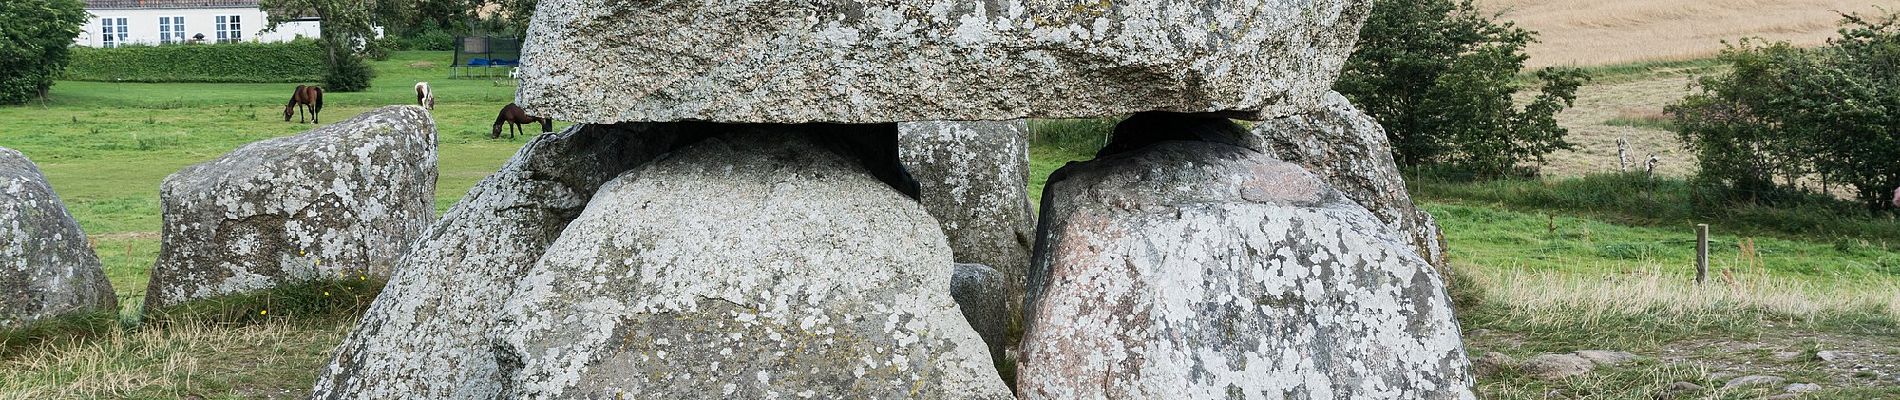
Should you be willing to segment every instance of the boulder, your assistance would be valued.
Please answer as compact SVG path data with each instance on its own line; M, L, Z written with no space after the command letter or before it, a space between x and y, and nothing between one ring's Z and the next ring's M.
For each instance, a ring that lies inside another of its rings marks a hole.
M1810 383L1795 383L1785 386L1783 389L1784 392L1797 394L1804 393L1814 392L1822 390L1821 385Z
M1602 350L1583 350L1572 353L1587 360L1598 366L1610 366L1619 365L1633 361L1639 357L1634 354L1620 351Z
M149 282L144 307L151 309L199 298L259 290L290 282L326 278L387 276L395 262L433 220L437 154L435 125L427 111L415 106L392 106L369 111L350 119L300 134L248 144L215 160L186 168L164 179L160 189L163 218L161 250Z
M1436 271L1370 212L1300 167L1246 148L1214 142L1170 140L1137 147L1059 169L1046 186L1016 387L1026 399L1170 398L1175 399L1294 398L1470 399L1473 381L1449 298ZM1137 135L1118 127L1117 141Z
M980 264L993 268L1002 274L998 282L1005 289L995 294L1006 308L989 316L1006 318L1001 322L1006 329L1018 325L1034 232L1034 218L1027 191L1029 172L1027 123L1022 121L990 122L938 122L899 123L900 159L908 171L919 183L923 208L942 226L956 262Z
M1007 357L1005 339L1012 316L1006 306L1002 274L985 265L961 263L956 265L951 278L951 295L958 305L965 319L988 346L988 350L994 364L1003 366Z
M1472 361L1472 367L1473 373L1480 377L1495 376L1505 371L1516 368L1517 364L1517 360L1508 355L1497 352L1487 352L1478 358Z
M625 171L655 158L673 146L680 136L671 129L643 124L576 125L559 133L537 136L495 173L484 179L423 234L411 252L401 259L385 287L321 371L313 392L313 399L497 398L505 378L498 369L489 332L500 318L501 305L512 294L527 271L568 224L579 215L600 185Z
M15 150L0 147L0 179L5 186L0 188L0 221L6 228L0 230L0 330L19 328L39 320L64 314L97 310L117 311L117 299L96 255L88 245L88 238L33 162Z
M1408 243L1436 267L1447 267L1441 231L1430 213L1416 207L1409 195L1403 178L1392 156L1388 138L1385 131L1374 118L1353 106L1346 97L1336 92L1328 92L1316 107L1287 116L1260 121L1246 138L1247 146L1273 155L1281 160L1300 165L1317 174L1348 197L1371 211L1381 220L1403 234Z
M1779 385L1787 380L1782 377L1770 375L1748 375L1731 379L1723 385L1722 390L1729 390L1759 386L1768 386Z
M1238 1L1137 0L1111 3L1040 0L796 1L792 0L657 2L614 0L544 0L538 4L524 44L518 100L531 114L584 123L690 121L793 123L818 122L866 123L941 120L996 120L1111 116L1143 111L1206 112L1252 119L1304 107L1329 89L1356 42L1359 27L1372 8L1370 0Z
M1542 379L1550 380L1561 379L1588 373L1594 370L1596 365L1588 359L1574 354L1545 354L1532 357L1519 364L1519 368L1527 374Z
M951 253L939 227L918 204L879 182L848 155L814 139L820 128L731 126L728 132L686 147L608 182L535 264L506 303L497 351L510 384L506 398L1012 398L988 360L984 345L951 298Z

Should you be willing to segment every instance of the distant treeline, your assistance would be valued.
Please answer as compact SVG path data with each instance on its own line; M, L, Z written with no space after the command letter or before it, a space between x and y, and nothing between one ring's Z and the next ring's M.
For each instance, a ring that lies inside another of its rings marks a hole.
M285 43L242 43L142 46L137 45L114 48L77 47L72 49L71 62L60 79L68 80L122 82L206 82L229 83L268 83L317 81L322 79L327 65L323 50L315 41L299 40Z

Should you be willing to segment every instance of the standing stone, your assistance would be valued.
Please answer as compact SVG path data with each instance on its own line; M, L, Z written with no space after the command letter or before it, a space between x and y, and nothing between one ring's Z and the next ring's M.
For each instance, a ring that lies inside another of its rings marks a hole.
M116 297L95 253L87 244L87 237L34 164L18 151L0 148L0 197L0 266L0 330L19 328L38 320L69 313L117 309Z
M436 129L427 111L415 106L392 106L365 112L357 117L297 135L252 143L212 161L188 167L166 178L160 189L163 216L162 247L148 285L145 307L149 310L199 298L266 289L281 284L311 279L388 276L392 265L432 221L437 170Z
M1430 213L1416 207L1409 195L1404 180L1393 158L1386 133L1375 119L1357 109L1341 93L1329 92L1318 107L1288 116L1259 122L1247 139L1247 146L1268 153L1282 160L1303 166L1404 235L1410 245L1426 260L1441 268L1447 267L1441 231Z
M1122 1L1015 0L999 1L935 0L896 1L720 0L663 2L615 0L542 0L537 7L524 48L519 101L531 114L584 123L698 121L786 123L826 122L869 123L906 121L1094 117L1146 111L1207 112L1252 119L1307 107L1327 91L1356 42L1360 24L1371 11L1371 0L1241 1L1140 0Z
M1046 188L1022 357L1018 367L1017 389L1027 399L1213 399L1246 398L1470 399L1472 380L1451 305L1437 272L1374 215L1300 167L1239 146L1199 141L1163 141L1062 168Z
M1003 275L985 264L956 264L951 280L951 295L957 303L967 321L988 346L993 363L1000 368L1005 364L1005 336L1009 330L1010 312L1005 303Z
M557 134L541 135L526 145L497 172L480 182L422 236L357 325L335 352L328 366L320 372L312 397L316 399L487 399L499 396L506 378L499 373L490 332L500 318L500 309L527 271L586 205L603 182L656 157L674 145L679 135L670 129L649 124L577 125Z
M955 398L1006 399L1012 396L986 358L983 345L950 297L951 254L939 227L915 202L877 180L857 162L813 139L821 128L730 126L731 132L691 145L607 183L531 269L504 308L505 322L497 329L504 374L512 377L506 398ZM883 134L895 135L895 126L882 124Z
M1019 326L1028 266L1034 239L1034 219L1027 191L1029 173L1027 124L1023 121L999 122L923 122L899 124L900 159L921 187L921 201L925 210L941 224L957 263L983 264L1000 272L1003 291L998 294L1006 310L986 316L1006 318L999 322L1006 331ZM993 347L1000 348L1007 343L992 343Z

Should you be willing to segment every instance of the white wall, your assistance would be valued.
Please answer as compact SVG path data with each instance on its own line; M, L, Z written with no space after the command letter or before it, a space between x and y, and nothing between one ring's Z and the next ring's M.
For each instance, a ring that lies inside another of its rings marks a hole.
M239 16L242 41L282 42L301 36L314 38L318 36L318 21L289 22L279 27L277 31L268 33L261 32L267 25L267 16L263 11L253 7L226 8L172 9L89 9L90 16L80 35L74 39L76 45L94 47L103 47L100 18L126 18L127 26L126 42L155 45L160 44L159 17L185 17L185 38L200 33L204 34L206 43L216 43L215 16L234 15Z

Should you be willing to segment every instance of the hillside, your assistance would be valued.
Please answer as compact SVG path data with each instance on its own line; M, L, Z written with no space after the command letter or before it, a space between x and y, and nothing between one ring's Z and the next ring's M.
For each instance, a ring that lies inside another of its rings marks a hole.
M1540 33L1540 42L1528 48L1531 67L1563 65L1594 66L1648 61L1704 58L1720 51L1724 40L1732 41L1744 37L1761 37L1773 40L1785 40L1801 45L1821 44L1835 35L1840 12L1877 13L1877 7L1900 10L1900 0L1476 0L1481 9Z

